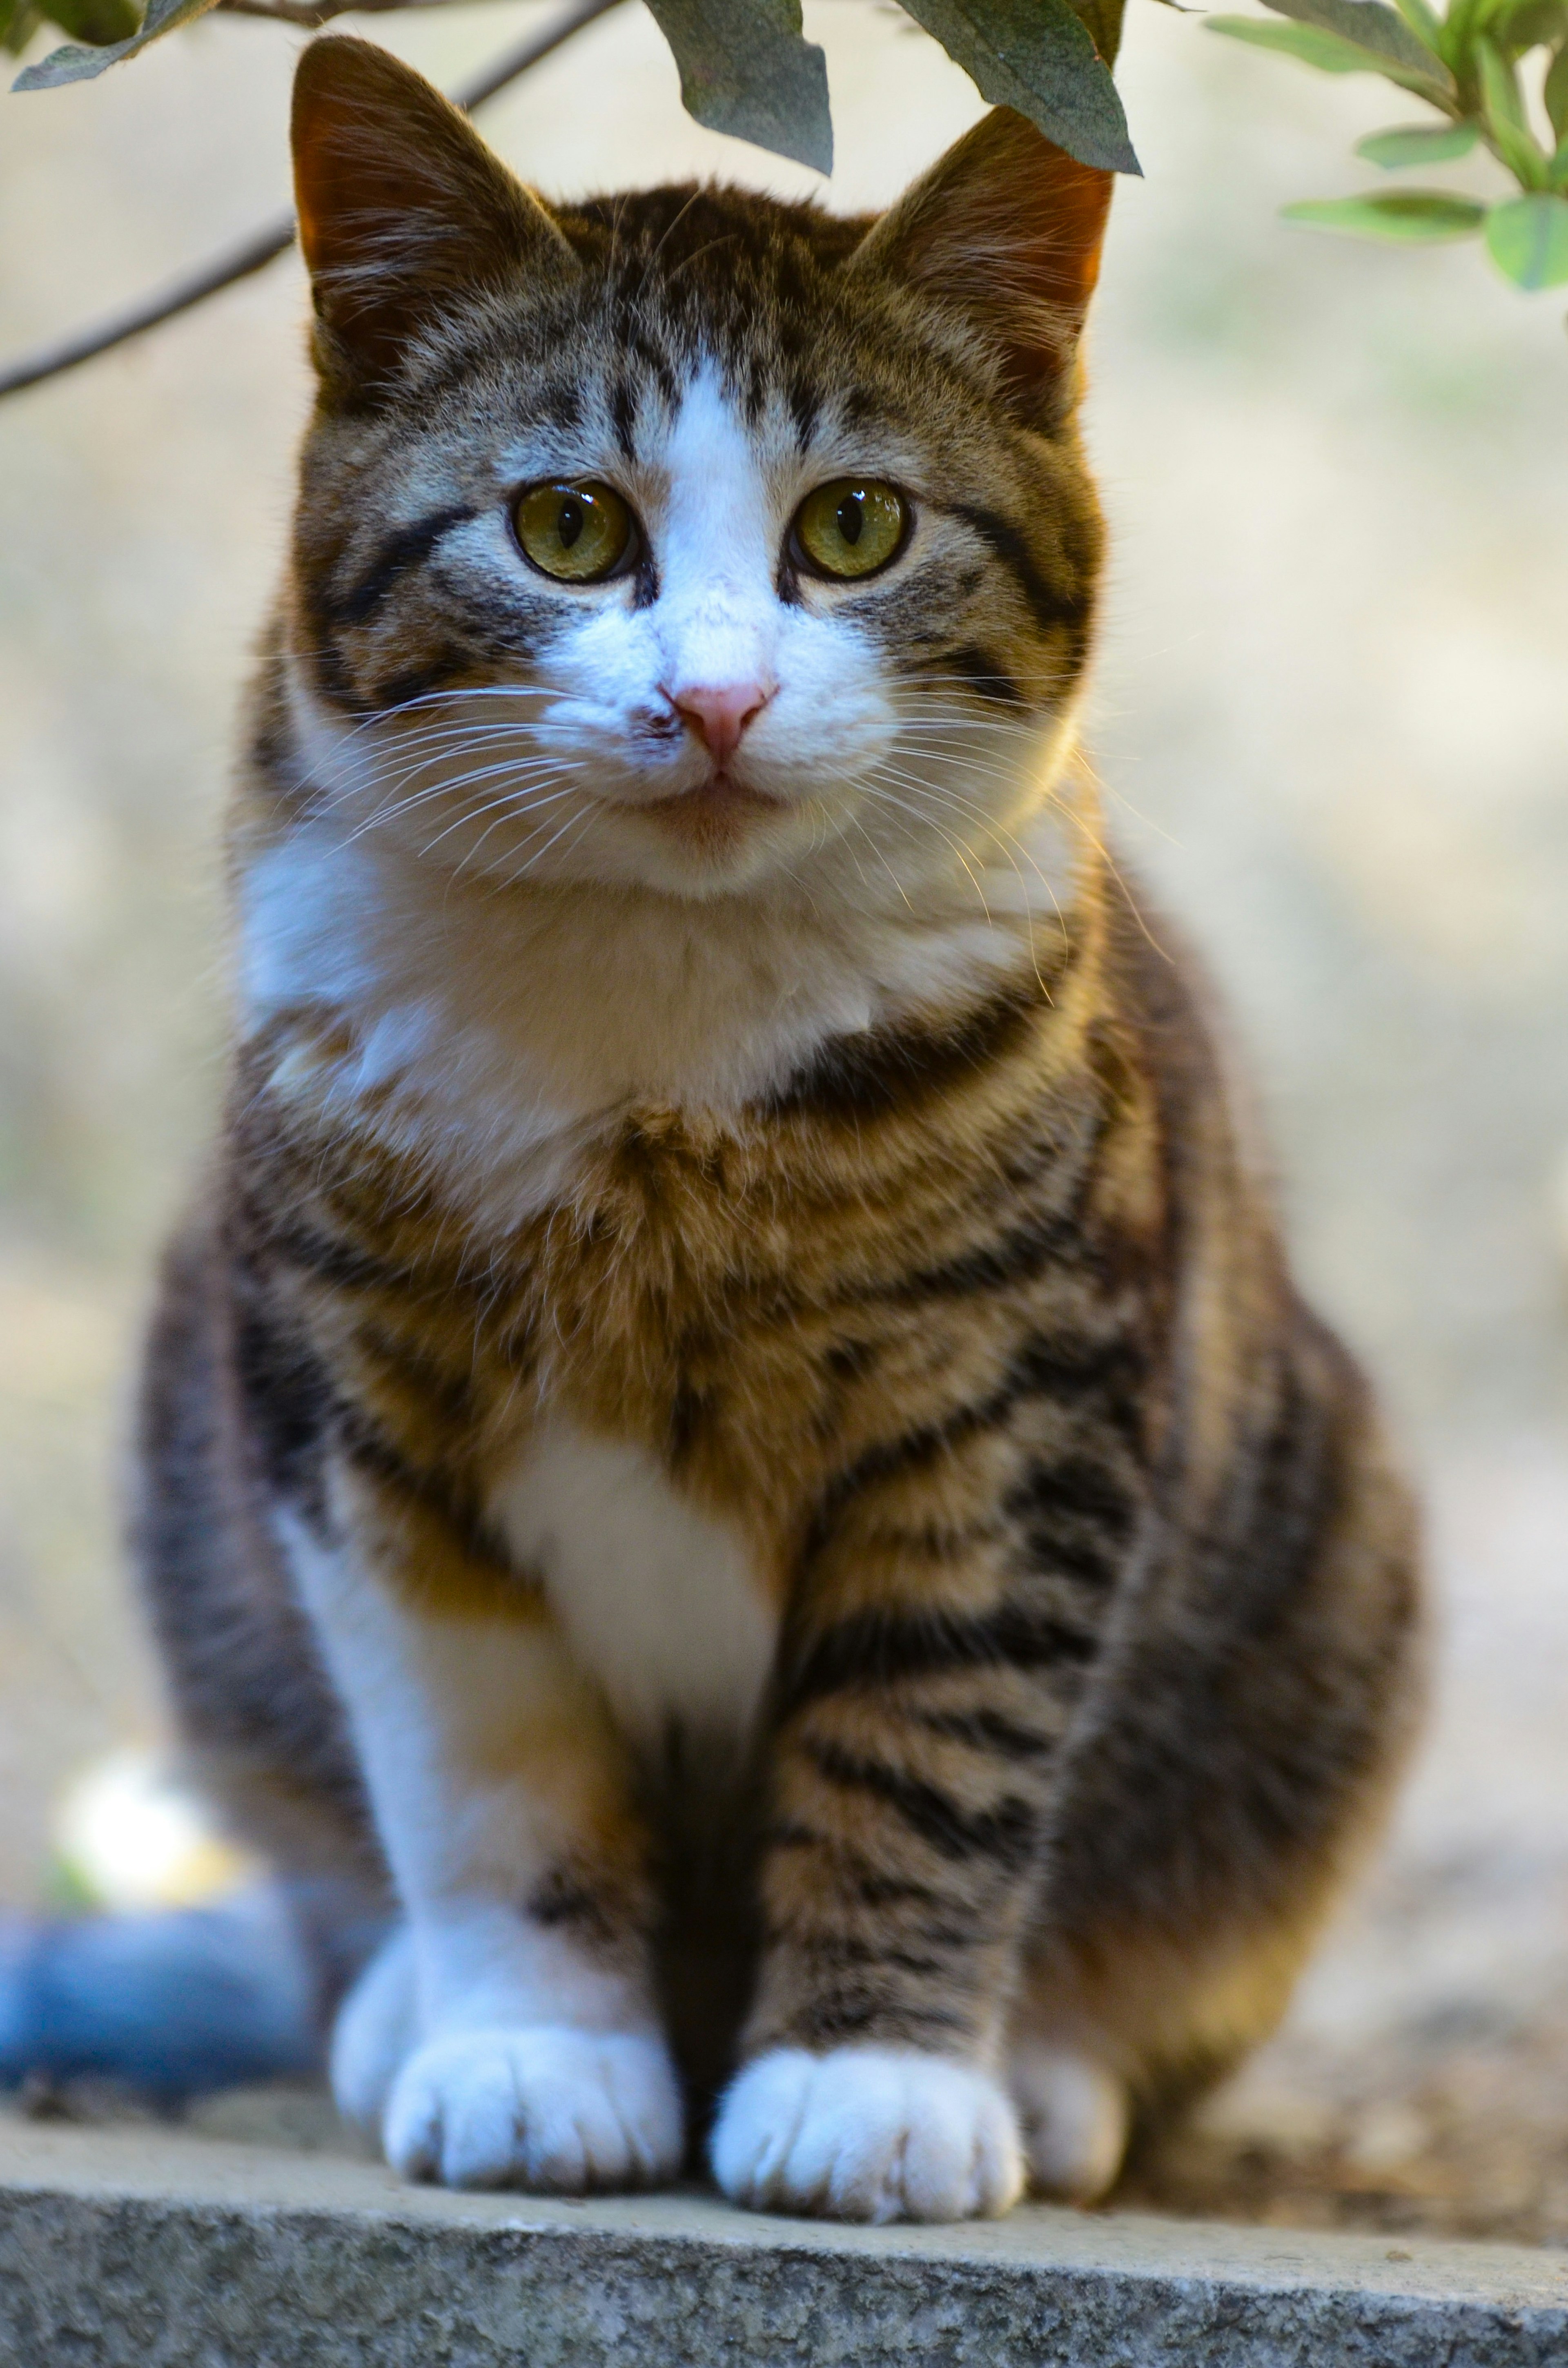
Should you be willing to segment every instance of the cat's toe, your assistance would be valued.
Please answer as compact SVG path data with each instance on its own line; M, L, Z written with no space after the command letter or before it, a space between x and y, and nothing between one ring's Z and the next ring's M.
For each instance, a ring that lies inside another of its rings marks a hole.
M459 2188L517 2188L562 2193L648 2186L676 2174L683 2145L681 2101L673 2068L663 2042L641 2035L585 2033L562 2028L487 2029L437 2039L421 2047L400 2073L387 2104L383 2136L388 2159L404 2177L431 2179Z
M723 2100L712 2142L713 2170L726 2195L745 2206L879 2223L899 2220L939 2222L1001 2214L1017 2200L1023 2183L1023 2163L1013 2107L994 2079L970 2066L905 2049L847 2047L819 2055L787 2048L763 2055L738 2076Z
M1063 2200L1087 2203L1109 2190L1121 2168L1129 2135L1130 2102L1125 2084L1107 2068L1081 2054L1040 2045L1018 2048L1010 2066L1010 2083L1017 2106L1032 2183L1046 2194Z
M335 2103L345 2119L369 2135L379 2127L393 2081L416 2041L417 2025L412 1941L405 1925L392 1933L366 1965L340 2007L333 2033L330 2060L330 2079Z

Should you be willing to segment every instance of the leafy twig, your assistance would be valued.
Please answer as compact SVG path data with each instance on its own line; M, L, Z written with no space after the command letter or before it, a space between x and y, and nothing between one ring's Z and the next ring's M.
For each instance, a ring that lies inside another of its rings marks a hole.
M215 13L232 13L278 21L312 31L349 10L356 14L392 12L423 5L425 0L215 0Z
M292 245L296 235L292 215L283 215L165 290L90 327L0 370L0 397L51 379L174 317L257 270ZM507 51L452 94L453 103L471 112L544 59L584 27L619 5L621 0L574 0L574 4L539 33ZM358 8L367 0L353 0Z
M1568 0L1451 0L1446 17L1437 17L1428 0L1398 0L1398 14L1381 0L1266 0L1278 17L1210 16L1209 28L1332 73L1373 72L1426 101L1445 121L1378 132L1358 143L1358 153L1387 170L1456 158L1483 143L1522 192L1489 205L1464 194L1440 189L1373 190L1341 199L1299 202L1283 209L1288 220L1397 243L1429 243L1482 234L1496 268L1521 288L1537 289L1568 282ZM1517 72L1517 59L1534 49L1549 52L1540 101L1556 147L1538 137Z

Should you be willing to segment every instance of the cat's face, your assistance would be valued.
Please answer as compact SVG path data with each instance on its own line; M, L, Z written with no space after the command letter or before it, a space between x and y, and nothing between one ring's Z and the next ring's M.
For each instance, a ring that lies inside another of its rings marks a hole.
M729 190L662 190L546 213L408 71L362 44L331 40L308 52L296 125L302 225L317 288L324 399L307 450L294 581L297 722L315 787L356 829L376 828L434 862L506 881L590 880L703 898L771 881L900 896L1007 840L1045 794L1084 666L1099 552L1098 514L1067 418L1072 343L1092 280L1106 179L1070 164L1014 118L993 117L875 229Z

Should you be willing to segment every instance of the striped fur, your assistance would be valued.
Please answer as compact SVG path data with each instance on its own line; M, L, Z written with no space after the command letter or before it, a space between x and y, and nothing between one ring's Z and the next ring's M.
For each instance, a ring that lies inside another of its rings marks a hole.
M206 1192L171 1254L145 1393L142 1558L184 1719L216 1793L290 1873L392 1933L339 2021L338 2089L405 2169L470 2183L627 2184L668 2175L727 2078L711 2158L739 2201L877 2218L1003 2209L1023 2175L1081 2194L1114 2178L1130 2123L1211 2078L1267 2029L1394 1769L1415 1694L1413 1524L1360 1377L1294 1291L1183 953L1117 882L1071 722L1090 645L1101 532L1071 409L1107 185L998 112L875 226L711 188L547 208L512 182L417 77L359 42L306 51L295 129L321 380L284 598L265 646L233 832L241 990L227 1126ZM553 476L610 481L644 522L631 572L585 593L531 573L506 523L516 487ZM849 470L900 484L914 518L902 555L865 584L817 584L791 561L788 520L805 491ZM768 695L720 776L680 720L679 686L753 672Z

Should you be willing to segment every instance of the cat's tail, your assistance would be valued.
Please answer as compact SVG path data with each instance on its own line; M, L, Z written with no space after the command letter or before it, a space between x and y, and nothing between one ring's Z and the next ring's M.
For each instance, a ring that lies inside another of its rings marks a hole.
M306 1923L280 1885L259 1884L214 1907L146 1913L97 1915L66 1920L0 1919L0 2089L33 2084L50 2091L83 2082L109 2084L165 2109L199 2093L247 2083L314 2074L322 2068L330 2003Z

